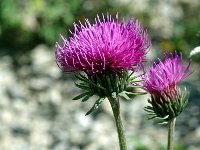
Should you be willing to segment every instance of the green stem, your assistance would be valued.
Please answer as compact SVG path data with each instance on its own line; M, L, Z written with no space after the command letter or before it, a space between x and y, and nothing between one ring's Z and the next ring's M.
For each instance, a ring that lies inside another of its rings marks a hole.
M175 126L175 122L176 118L172 118L172 119L168 121L168 143L167 150L173 150L173 139Z
M120 107L119 98L108 97L109 100L111 105L114 116L117 129L119 142L120 148L120 150L127 150L126 139L124 131L125 131L123 126L121 117L120 112Z

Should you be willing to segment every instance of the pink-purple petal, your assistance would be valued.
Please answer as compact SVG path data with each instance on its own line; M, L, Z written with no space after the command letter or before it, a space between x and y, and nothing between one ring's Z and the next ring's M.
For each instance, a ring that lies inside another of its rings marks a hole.
M145 56L147 52L149 47L151 46L151 42L146 31L141 28L138 20L130 19L126 24L124 20L122 22L118 22L118 13L115 19L112 19L111 15L103 16L103 22L97 14L97 18L95 20L95 24L91 24L86 18L84 26L81 22L78 24L74 23L74 33L71 33L72 37L69 38L69 40L65 39L61 34L61 38L63 41L63 47L56 43L56 56L57 62L62 69L69 72L77 72L82 71L95 73L102 72L107 69L114 71L121 71L125 69L134 71L134 67L141 63L145 60Z
M170 92L174 93L176 91L175 89L180 82L189 75L189 69L191 61L186 67L183 63L182 65L182 54L178 55L176 52L174 55L172 53L170 58L167 54L168 53L164 53L164 62L162 62L159 58L159 60L158 64L155 64L155 63L151 65L149 72L145 72L145 75L142 77L144 81L143 82L144 89L150 93L151 94L161 94L161 95L166 92Z

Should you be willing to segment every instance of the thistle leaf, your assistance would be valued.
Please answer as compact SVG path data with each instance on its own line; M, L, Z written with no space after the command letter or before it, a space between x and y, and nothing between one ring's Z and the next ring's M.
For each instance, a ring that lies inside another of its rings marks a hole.
M123 92L129 95L144 95L148 93L146 92L136 92L138 93L125 91Z
M163 125L164 124L168 124L168 122L164 121L157 124Z
M101 85L97 85L95 84L90 80L87 81L87 82L92 85L96 87L97 88L99 88L106 91L106 88L102 87Z
M72 100L78 100L84 97L89 94L90 94L90 92L86 92L84 93L83 93L73 98Z
M86 85L75 83L75 85L79 88L86 90L90 90L90 88L85 84Z
M155 114L153 110L151 109L149 109L145 107L144 110L149 114L150 113L154 113Z
M154 108L150 106L146 106L145 109L149 109L153 111L155 111L152 109Z
M189 92L188 91L184 91L184 93L183 93L181 98L183 101L187 101L187 100L189 96Z
M143 86L139 85L128 85L127 88L143 88Z
M88 99L94 95L93 93L89 93L89 94L85 96L82 100L82 102L84 102L88 100Z
M75 74L75 77L80 80L84 82L87 82L88 80L86 77L80 74Z
M85 115L89 115L90 114L94 111L99 108L100 105L104 99L105 98L99 98L92 107Z
M126 93L125 92L125 91L122 92L118 94L118 95L126 99L126 100L130 100L130 99Z
M157 117L158 116L154 115L152 116L148 116L147 120L148 119L149 120L153 119Z

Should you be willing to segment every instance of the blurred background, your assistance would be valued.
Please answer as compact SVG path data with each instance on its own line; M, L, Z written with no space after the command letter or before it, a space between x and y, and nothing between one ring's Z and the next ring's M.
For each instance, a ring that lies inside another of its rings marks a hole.
M152 40L153 45L147 57L149 61L156 60L157 57L162 57L164 51L171 52L175 50L183 53L185 61L187 62L191 50L200 45L200 0L87 0L1 0L0 3L0 150L118 150L118 141L110 106L107 101L104 101L100 109L88 117L85 114L93 104L95 99L92 99L85 103L77 101L72 101L72 98L81 92L74 85L75 80L71 74L63 74L56 65L54 53L56 48L54 46L56 41L61 42L59 35L70 36L68 29L73 30L73 22L83 21L86 17L93 23L97 13L98 15L109 13L115 16L118 11L121 19L124 15L126 21L132 16L138 19L143 27L147 29ZM121 106L124 119L129 150L166 150L167 134L166 125L158 125L156 120L152 120L148 121L145 113L143 107L147 105L146 101L149 95L135 97L132 102L122 102ZM192 74L183 82L182 87L186 86L190 92L190 98L189 103L186 109L177 119L175 141L175 150L200 150L200 54L196 54L193 58L191 69Z

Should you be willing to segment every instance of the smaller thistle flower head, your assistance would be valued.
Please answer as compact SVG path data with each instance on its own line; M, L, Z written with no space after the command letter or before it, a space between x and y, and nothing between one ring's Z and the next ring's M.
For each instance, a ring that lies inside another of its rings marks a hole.
M178 88L178 84L185 78L189 75L190 62L188 65L186 65L182 64L182 55L180 52L180 57L176 52L174 55L172 53L170 58L166 53L164 54L165 58L164 62L161 62L160 58L158 64L152 64L149 72L147 72L142 76L144 89L151 94L151 100L147 100L150 104L150 106L145 107L145 109L148 113L153 114L154 114L154 116L150 118L159 117L166 121L172 118L176 117L182 112L186 105L188 101L188 97L189 93L186 89L182 92Z
M63 47L56 43L56 59L58 64L61 69L67 72L78 72L83 71L87 73L92 74L101 73L106 71L123 72L123 70L130 70L134 71L136 66L144 61L147 50L150 47L151 43L146 31L141 28L138 20L132 18L126 23L123 19L122 23L118 21L118 15L116 15L116 19L112 19L111 15L107 15L102 21L97 14L97 17L94 24L90 24L90 23L86 18L85 25L81 24L79 25L74 22L74 32L71 37L67 39L62 36L61 37L63 41Z
M190 63L186 66L187 65L182 64L182 53L180 53L180 57L176 52L174 55L172 53L170 58L165 52L164 56L165 60L164 59L164 64L159 58L159 63L157 64L152 64L149 72L145 73L146 74L142 77L144 81L143 82L144 89L150 93L150 94L159 95L164 95L167 93L172 96L177 96L178 94L177 85L185 78L189 75L189 71Z

